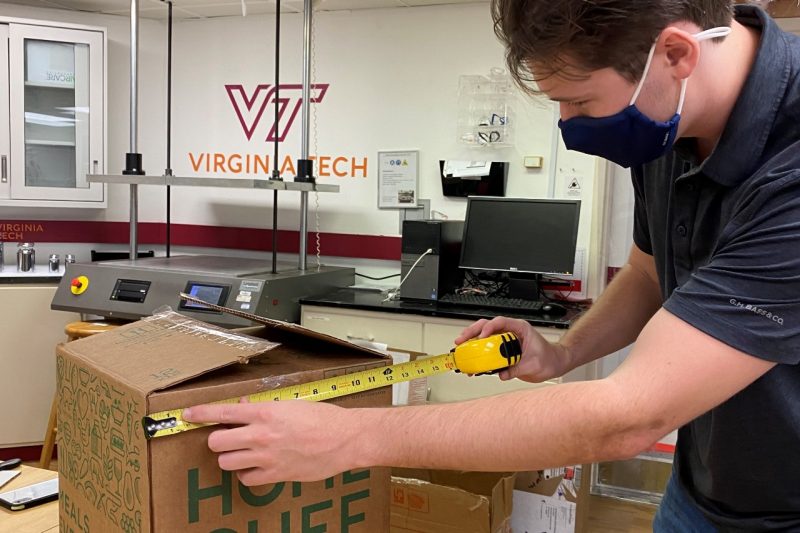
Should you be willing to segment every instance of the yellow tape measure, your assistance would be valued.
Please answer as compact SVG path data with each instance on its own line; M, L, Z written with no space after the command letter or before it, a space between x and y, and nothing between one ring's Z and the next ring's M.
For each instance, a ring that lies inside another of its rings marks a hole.
M450 371L461 372L467 374L482 374L500 371L518 363L521 356L521 345L516 336L510 333L504 333L481 339L473 340L456 347L450 353L424 359L342 375L317 381L256 393L246 397L251 403L297 399L311 401L323 401ZM151 414L142 420L147 439L172 435L212 424L193 424L182 419L183 409L174 409ZM238 397L211 403L220 404L241 402Z

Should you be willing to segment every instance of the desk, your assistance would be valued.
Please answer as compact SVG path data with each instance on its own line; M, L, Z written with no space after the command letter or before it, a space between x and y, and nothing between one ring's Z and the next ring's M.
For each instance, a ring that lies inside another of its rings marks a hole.
M11 533L57 533L59 526L59 501L52 501L32 508L13 512L0 506L0 531ZM30 467L22 465L21 474L0 489L0 493L12 490L34 483L44 481L58 477L58 472Z

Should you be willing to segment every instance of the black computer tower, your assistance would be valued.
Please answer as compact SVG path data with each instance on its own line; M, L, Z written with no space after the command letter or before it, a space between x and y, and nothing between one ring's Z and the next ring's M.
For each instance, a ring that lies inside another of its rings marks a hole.
M401 267L402 279L405 279L400 290L400 299L427 300L437 301L442 295L452 292L463 284L463 272L459 267L463 229L464 225L463 221L434 220L408 220L403 222ZM405 277L423 253L429 249L433 251L421 259L407 278Z

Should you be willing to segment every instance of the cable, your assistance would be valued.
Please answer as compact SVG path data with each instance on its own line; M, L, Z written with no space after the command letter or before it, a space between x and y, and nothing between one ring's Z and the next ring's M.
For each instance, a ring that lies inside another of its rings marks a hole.
M275 100L274 113L274 145L273 168L272 175L270 179L276 181L283 181L280 175L279 164L280 118L280 41L281 19L281 0L276 0L275 50L275 91L274 96ZM277 274L277 251L278 229L278 206L279 194L277 189L273 189L273 196L272 225L272 248L271 252L272 266L271 274Z
M356 276L364 278L375 281L381 281L392 278L399 277L402 275L401 273L390 275L382 277L373 277L361 274L356 272L355 275Z
M433 253L433 249L429 248L424 253L420 255L403 278L398 286L393 289L387 291L387 296L383 301L383 302L395 300L402 286L408 277L413 271L422 259L427 255Z
M569 302L569 299L575 290L573 282L575 280L554 276L550 276L546 277L542 277L542 284L545 284L555 282L567 282L569 289L566 295L564 295L561 289L552 289L552 292L558 296L558 301ZM548 298L544 293L544 289L539 288L542 295L549 300L555 300L552 298Z
M461 288L455 290L457 294L468 293L473 293L477 291L488 296L494 297L496 296L503 297L508 295L508 282L504 273L489 271L477 273L471 270L466 270L463 284Z

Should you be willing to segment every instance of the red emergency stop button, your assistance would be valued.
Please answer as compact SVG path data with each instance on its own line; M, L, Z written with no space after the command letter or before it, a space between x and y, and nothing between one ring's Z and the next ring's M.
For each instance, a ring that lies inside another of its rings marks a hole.
M79 276L72 279L70 289L73 295L79 295L83 293L88 289L89 283L89 279L85 276Z

